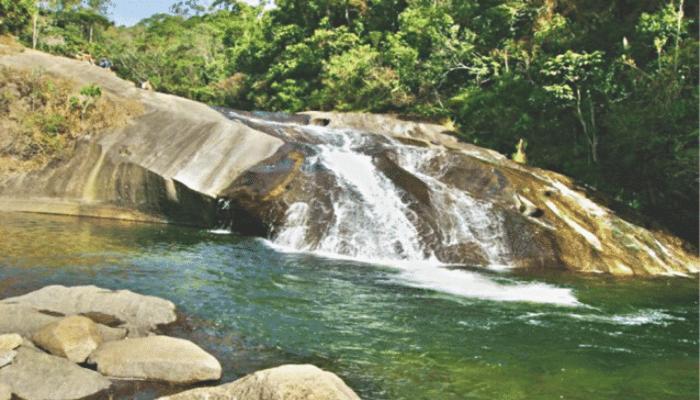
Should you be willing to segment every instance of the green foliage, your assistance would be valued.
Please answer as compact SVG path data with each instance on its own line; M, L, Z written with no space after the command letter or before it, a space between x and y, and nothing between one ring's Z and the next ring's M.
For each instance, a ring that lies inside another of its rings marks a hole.
M35 0L0 0L0 34L5 33L12 33L16 34L20 33L26 29L35 11Z
M295 112L308 108L400 113L437 120L454 120L459 138L509 154L520 137L529 143L528 164L560 171L601 190L613 198L663 222L674 231L694 241L697 237L698 181L697 171L698 45L697 3L684 0L619 1L547 0L277 0L272 10L235 0L216 0L208 10L197 0L177 1L172 14L155 15L130 28L113 26L103 17L111 2L100 0L55 0L42 10L39 20L39 48L61 54L91 53L95 58L109 57L119 75L136 82L148 81L158 90L232 108ZM0 0L0 11L13 12L12 27L30 44L31 1ZM83 108L84 95L76 97L76 107ZM52 123L46 126L56 130L60 124Z
M138 108L126 103L116 103L101 96L101 89L95 85L84 86L77 94L72 82L54 77L40 70L28 71L1 67L0 72L0 118L3 122L3 133L8 144L0 150L0 172L7 170L30 170L41 167L52 160L65 156L73 147L75 140L82 135L97 132L123 124L130 115L140 112Z
M93 85L88 85L81 88L80 93L82 95L91 98L95 99L100 97L102 94L102 90L99 86L92 84Z

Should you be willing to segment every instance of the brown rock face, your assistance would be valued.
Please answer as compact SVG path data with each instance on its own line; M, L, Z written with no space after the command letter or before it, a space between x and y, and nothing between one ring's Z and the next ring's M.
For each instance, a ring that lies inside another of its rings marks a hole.
M34 334L32 339L35 344L52 354L66 358L71 361L78 363L84 362L87 358L99 345L103 341L96 324L91 320L85 317L79 316L70 316L50 324L46 326Z
M195 389L174 395L160 398L159 400L359 400L358 396L336 375L318 368L312 365L286 365L256 372L232 383L216 387Z

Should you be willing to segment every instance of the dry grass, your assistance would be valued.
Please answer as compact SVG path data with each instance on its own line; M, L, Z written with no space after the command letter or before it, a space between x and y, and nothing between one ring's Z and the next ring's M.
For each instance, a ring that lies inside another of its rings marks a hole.
M0 35L0 56L5 55L9 55L19 53L24 51L24 47L11 35Z
M41 71L29 71L4 67L0 67L0 173L40 169L52 161L69 157L77 139L83 136L122 126L131 118L143 112L139 102L112 98L105 94L86 95L89 91L79 89L73 82L53 76ZM93 87L94 91L100 92L99 88Z

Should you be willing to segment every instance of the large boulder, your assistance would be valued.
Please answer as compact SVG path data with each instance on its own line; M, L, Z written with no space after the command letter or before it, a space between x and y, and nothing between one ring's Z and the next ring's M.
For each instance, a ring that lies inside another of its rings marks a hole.
M286 365L278 367L259 371L228 384L216 387L194 389L170 396L164 397L157 400L359 400L359 396L351 389L335 374L322 370L312 365Z
M48 311L65 315L75 315L89 313L99 313L109 315L117 318L123 322L121 327L128 328L130 336L142 336L154 330L157 326L171 323L176 320L175 305L170 301L155 297L142 295L126 290L115 291L92 286L84 286L68 287L56 285L46 287L21 296L0 300L0 308L5 304L13 304L32 307L37 310ZM40 319L50 322L48 318L36 316L33 318ZM2 332L2 322L0 322L0 332Z
M26 337L30 337L36 332L45 326L61 319L62 316L44 311L38 310L33 307L26 305L0 302L0 334L6 334L17 333ZM100 335L104 341L110 341L123 339L126 335L126 329L122 328L115 328L101 324L97 324Z
M17 304L7 304L0 302L0 334L12 334L16 333L25 336L30 336L36 331L42 327L58 319L57 317L39 311L30 306Z
M124 340L105 343L95 350L89 358L89 362L96 364L98 371L105 375L118 378L141 379L163 381L175 383L190 383L220 379L222 371L220 363L211 355L190 341L182 339L164 336L151 336L140 338L128 338Z
M54 356L21 345L17 350L17 355L11 364L0 369L0 385L10 386L12 392L24 400L66 400L81 399L101 392L110 388L111 382L97 372L80 367L64 358Z
M70 316L47 325L34 334L32 338L35 344L54 355L65 357L71 361L78 363L84 362L87 358L99 345L103 341L96 323L88 318L81 316Z

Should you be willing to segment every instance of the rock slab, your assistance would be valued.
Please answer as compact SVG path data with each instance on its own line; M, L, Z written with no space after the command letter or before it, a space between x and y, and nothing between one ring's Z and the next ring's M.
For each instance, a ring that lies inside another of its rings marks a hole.
M7 333L5 334L16 333L27 337L31 337L36 332L45 326L59 320L64 317L48 314L25 304L9 303L0 302L0 334ZM122 328L114 328L100 324L97 325L100 334L104 341L121 340L126 336L126 329Z
M99 313L115 317L124 322L122 326L128 329L130 336L142 336L153 330L159 325L171 323L176 320L175 305L171 302L157 297L141 295L127 290L114 291L93 286L83 286L69 287L57 285L52 285L24 295L3 300L0 304L14 304L32 307L37 310L44 310L65 315L74 315L88 313Z
M322 370L312 365L285 365L275 368L259 371L228 384L215 387L194 389L170 396L162 397L157 400L360 400L359 396L351 389L335 374Z
M80 367L66 359L54 356L23 346L17 349L17 354L12 364L0 369L0 384L10 387L12 392L24 400L68 400L81 399L101 392L109 388L111 384L109 380L94 371Z
M222 370L218 360L193 343L187 340L165 336L151 336L140 338L129 338L119 341L104 343L89 356L89 362L96 364L99 372L110 377L164 381L174 383L190 383L220 379Z
M64 357L76 363L83 363L88 357L102 342L102 338L96 324L88 318L81 316L73 315L47 325L33 335L33 339L34 343L43 349L54 355Z

